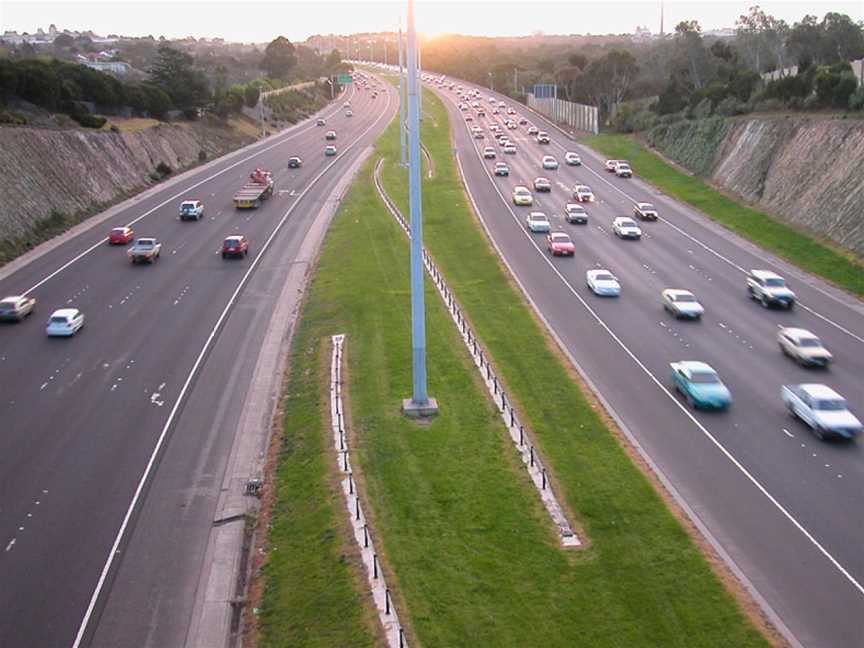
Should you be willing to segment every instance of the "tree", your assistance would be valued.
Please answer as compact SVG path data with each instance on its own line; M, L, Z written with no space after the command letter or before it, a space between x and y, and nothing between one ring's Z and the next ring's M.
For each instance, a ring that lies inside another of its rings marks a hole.
M790 54L795 60L800 72L819 60L822 45L823 33L817 17L813 15L805 15L801 21L793 25L786 38L786 46Z
M253 107L257 105L260 95L260 89L257 85L249 83L244 87L243 97L245 105L249 107Z
M702 88L709 82L712 75L711 62L704 44L701 33L701 28L698 21L681 21L675 28L675 55L673 61L673 74L677 74L684 84L697 90Z
M72 36L68 34L63 33L54 38L53 44L56 49L66 49L70 48L75 44L75 40Z
M631 84L640 70L631 52L612 50L606 54L588 64L582 78L591 99L600 109L601 113L606 117L613 113L619 103L624 99Z
M814 77L815 91L821 105L837 108L844 108L848 106L850 97L856 90L858 82L847 61L830 66L819 66Z
M297 63L297 59L294 46L286 37L279 36L270 43L266 47L264 56L261 65L270 77L285 80L289 78L292 70Z
M209 100L210 94L208 81L204 73L194 67L194 58L188 54L175 49L167 45L161 45L158 50L156 62L150 72L151 80L169 95L178 108L187 111L204 106Z
M342 58L341 54L337 49L333 49L328 56L325 63L326 67L329 74L333 74L337 72L340 67L342 62Z
M579 68L580 70L584 70L587 65L588 61L587 57L581 53L575 52L569 55L567 60L570 66Z
M861 25L854 23L848 15L841 14L834 12L828 12L823 19L822 26L824 36L822 40L823 58L822 62L828 64L838 61L848 61L864 57L864 36Z

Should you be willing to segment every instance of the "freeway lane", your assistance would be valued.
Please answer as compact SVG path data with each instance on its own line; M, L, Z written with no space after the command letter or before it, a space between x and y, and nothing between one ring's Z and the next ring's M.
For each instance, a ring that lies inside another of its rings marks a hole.
M0 643L4 645L53 646L71 645L131 498L166 419L206 338L239 282L284 213L297 205L247 284L203 366L174 427L131 537L125 539L108 583L114 585L107 606L102 598L95 609L101 645L179 645L174 638L183 637L199 568L224 467L261 337L286 274L315 214L356 155L381 131L393 111L393 102L361 92L351 96L355 117L344 118L341 108L327 108L328 127L338 131L340 151L356 140L355 149L337 161L298 204L298 196L332 160L323 157L323 128L307 125L254 150L260 154L181 196L205 200L207 219L183 224L176 219L177 192L212 175L213 168L189 175L183 182L140 202L94 231L87 232L0 281L3 295L28 288L98 241L108 227L130 221L155 208L135 226L140 235L153 234L164 241L163 258L152 267L130 266L122 249L97 248L35 290L41 311L29 322L0 329L0 380L4 386L0 412L6 433L0 441L0 526L5 550L0 558L1 581ZM256 164L273 169L278 193L256 212L234 212L231 196ZM78 338L48 341L42 331L45 316L68 300L85 311L89 321ZM217 251L224 235L242 232L250 238L253 248L247 260L223 261ZM306 160L301 170L286 170L285 161L295 153Z
M824 381L848 396L860 415L864 398L860 378L864 373L864 321L861 304L754 248L643 183L607 176L597 154L569 142L534 114L528 120L552 133L553 145L540 146L527 136L525 126L510 132L520 152L504 157L511 165L511 178L492 178L477 149L492 141L471 139L453 92L440 90L453 119L456 145L471 194L496 245L555 333L607 403L694 512L801 643L816 646L859 646L864 632L863 561L859 550L864 537L864 466L860 444L827 444L816 441L803 426L787 417L779 400L779 385L785 382ZM693 413L663 387L668 386L668 361L702 358L716 367L733 392L732 411L719 415ZM539 208L552 218L553 228L568 231L576 244L576 259L548 259L542 236L527 234L523 224L529 208L510 207L509 196L515 183L529 184L540 174L553 180L552 194L539 194ZM775 339L778 325L801 325L819 334L838 360L828 373L801 369L779 354ZM790 312L766 311L746 298L741 268L770 267L786 275L806 307ZM702 323L677 322L664 314L658 299L664 286L692 289L707 307ZM621 242L610 232L613 217L631 214L634 200L655 202L664 220L643 225L643 241ZM578 182L591 185L599 201L587 207L591 217L589 226L566 225L561 214L571 186ZM603 266L613 270L622 281L622 297L616 301L593 298L583 283L586 269ZM586 165L543 172L539 162L543 154L554 154L562 164L565 149L580 152ZM475 121L485 128L492 117ZM490 92L482 89L483 104Z

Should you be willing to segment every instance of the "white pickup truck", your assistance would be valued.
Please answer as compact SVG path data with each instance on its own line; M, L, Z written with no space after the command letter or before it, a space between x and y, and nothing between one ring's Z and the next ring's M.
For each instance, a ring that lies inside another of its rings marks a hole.
M822 439L831 436L837 436L851 440L862 431L862 424L848 409L844 398L828 386L820 384L801 384L797 385L783 385L781 392L782 399L792 415L800 419L809 426L817 438Z

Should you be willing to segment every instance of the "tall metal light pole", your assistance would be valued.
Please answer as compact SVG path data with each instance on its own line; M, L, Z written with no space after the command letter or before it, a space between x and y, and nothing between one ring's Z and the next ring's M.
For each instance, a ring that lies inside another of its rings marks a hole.
M407 25L408 108L409 116L408 126L409 138L409 203L411 238L410 271L412 326L412 363L413 395L411 399L404 399L402 403L403 412L410 416L430 416L437 412L438 406L436 401L428 396L427 388L424 288L422 249L421 162L419 128L419 103L418 94L422 87L418 88L418 61L414 23L414 0L408 0Z
M417 78L420 79L422 75L422 60L421 43L419 38L416 38L417 54ZM420 85L420 90L418 93L418 105L419 119L423 120L423 103L422 82Z
M407 156L408 143L407 142L407 133L405 119L406 93L403 63L403 49L404 45L402 36L401 25L401 16L398 31L399 82L399 95L400 143L400 162L403 167L407 167L408 163Z

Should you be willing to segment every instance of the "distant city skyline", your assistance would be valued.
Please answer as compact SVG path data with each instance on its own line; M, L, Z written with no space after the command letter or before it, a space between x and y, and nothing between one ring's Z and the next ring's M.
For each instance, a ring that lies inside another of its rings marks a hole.
M328 0L289 2L207 2L203 0L181 0L177 2L144 2L140 0L86 1L64 0L0 0L0 34L7 30L32 33L53 23L60 29L132 36L219 38L241 42L267 42L279 34L296 42L317 34L344 34L395 30L400 15L405 9L405 1ZM658 0L607 0L590 2L486 0L417 0L417 29L428 36L451 33L479 36L523 36L538 32L549 34L610 34L633 33L640 27L659 33L661 4ZM665 32L671 32L681 20L697 20L705 31L734 27L735 19L757 3L765 11L792 24L808 13L821 17L829 11L845 13L857 21L864 19L864 1L851 2L727 0L664 1Z

